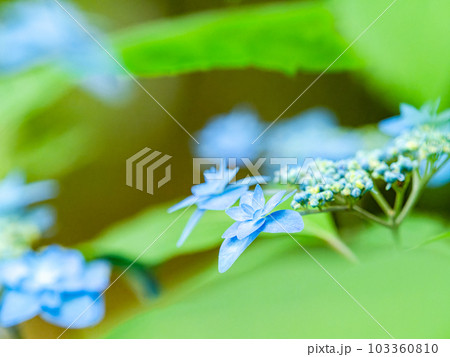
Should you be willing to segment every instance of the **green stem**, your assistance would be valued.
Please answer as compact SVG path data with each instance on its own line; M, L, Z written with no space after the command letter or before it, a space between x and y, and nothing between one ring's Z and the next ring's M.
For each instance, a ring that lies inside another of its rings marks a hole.
M431 174L421 180L418 170L414 170L412 180L412 189L410 194L403 208L397 216L394 223L397 227L405 218L409 213L416 203L420 195L421 191L431 177Z
M333 212L344 211L348 211L350 208L347 206L333 206L331 207L323 209L309 210L307 210L299 211L300 215L305 216L303 215L308 215L322 213Z
M410 176L408 176L405 181L403 186L396 189L396 196L394 206L394 213L393 218L397 217L399 214L403 206L404 198L406 192L410 182ZM394 222L392 223L395 223L395 219Z
M336 251L342 255L350 261L354 263L358 263L359 261L357 257L355 255L341 240L336 237L330 235L330 236L323 239Z
M378 217L358 206L353 206L351 212L362 218L367 219L374 222L382 225L389 228L392 228L392 225L388 222Z
M372 196L383 211L388 217L391 217L394 213L393 209L392 208L381 193L380 192L378 188L374 182L374 187L370 192Z
M359 260L351 250L336 236L332 235L325 231L320 233L320 238L326 242L336 251L353 263L357 263ZM306 215L315 214L319 213L344 211L348 211L351 209L347 206L333 206L325 209L309 210L300 211L301 216Z

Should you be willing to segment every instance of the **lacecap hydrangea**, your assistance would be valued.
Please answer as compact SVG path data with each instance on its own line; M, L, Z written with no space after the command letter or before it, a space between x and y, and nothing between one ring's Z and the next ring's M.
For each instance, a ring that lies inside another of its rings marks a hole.
M105 306L102 294L109 284L110 270L109 264L103 261L86 262L79 251L71 249L65 249L58 246L52 245L39 252L30 251L19 257L4 260L0 262L0 285L1 289L0 312L0 325L4 327L14 326L39 315L43 319L53 324L63 327L82 328L94 325L101 321L104 315Z

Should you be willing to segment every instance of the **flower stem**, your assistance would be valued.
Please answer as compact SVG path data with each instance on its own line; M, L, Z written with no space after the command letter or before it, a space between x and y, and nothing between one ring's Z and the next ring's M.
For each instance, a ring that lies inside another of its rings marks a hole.
M374 187L370 192L372 196L383 211L388 217L393 216L394 212L392 208L381 193L374 183Z
M413 171L412 184L412 189L410 194L403 208L397 216L394 223L397 227L405 218L414 206L419 198L421 191L428 181L431 176L424 177L424 179L421 179L418 170Z
M330 236L324 239L335 251L336 251L353 263L358 263L359 261L355 254L338 238L334 236Z
M362 218L367 219L374 222L382 225L389 228L392 228L392 226L388 221L384 220L369 212L358 206L353 206L351 212Z
M309 215L314 214L331 212L346 211L350 210L351 209L347 206L331 206L331 207L323 209L307 210L299 211L300 215L304 216L305 215Z

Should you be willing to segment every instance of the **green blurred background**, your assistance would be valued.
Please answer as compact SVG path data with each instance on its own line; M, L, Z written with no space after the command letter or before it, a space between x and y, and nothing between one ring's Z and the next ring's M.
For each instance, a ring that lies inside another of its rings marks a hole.
M228 112L239 103L249 103L269 125L392 1L349 0L296 2L242 1L132 0L112 3L76 1L81 9L110 34L129 69L143 85L190 133L198 132L213 115ZM0 80L2 141L0 147L3 174L16 167L24 168L31 180L56 178L62 189L55 203L58 214L57 234L45 242L81 247L87 256L118 256L124 264L139 254L174 218L164 213L168 203L187 195L192 182L191 139L136 85L129 101L119 105L108 105L74 87L47 68ZM140 274L119 280L107 293L107 317L100 326L80 331L69 331L63 337L230 338L384 338L389 337L288 237L266 239L257 244L231 273L219 275L216 269L220 230L195 231L191 239L200 241L178 252L174 244L185 221L180 220L137 266L158 282L159 294L138 289ZM405 102L418 106L440 96L442 109L448 107L450 87L449 3L443 0L399 0L286 112L281 121L311 107L322 106L334 111L342 125L350 127L366 126L398 113L398 103ZM449 283L449 245L443 241L419 250L396 252L385 229L365 225L354 217L337 216L339 231L330 231L346 240L363 262L355 267L327 247L311 231L300 237L320 262L397 338L450 338ZM172 180L151 196L125 185L125 160L146 146L172 156ZM420 203L417 215L401 231L408 248L447 230L449 191L447 187L427 191ZM253 57L234 44L243 33L226 32L233 27L233 20L254 30L255 48L245 48L251 53L277 44L276 31L290 40L277 51L267 51ZM25 337L56 337L62 331L35 318L24 326ZM212 21L213 37L204 37L192 30ZM228 220L211 216L204 225L228 225ZM261 21L251 22L254 10L267 14ZM132 219L127 226L110 229L111 224ZM150 208L136 224L134 215ZM327 29L336 37L327 43ZM316 32L323 32L325 37L313 38ZM227 16L231 16L231 27L226 26ZM326 223L318 221L319 230ZM215 33L215 22L221 26Z

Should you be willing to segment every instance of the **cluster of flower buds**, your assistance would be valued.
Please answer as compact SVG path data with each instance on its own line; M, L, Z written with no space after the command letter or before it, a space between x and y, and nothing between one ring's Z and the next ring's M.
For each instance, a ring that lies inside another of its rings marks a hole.
M413 160L409 157L401 155L395 156L391 155L387 152L382 152L376 149L376 151L365 153L360 151L357 155L357 159L363 169L369 173L374 180L383 180L386 184L386 189L389 190L394 183L401 183L405 181L408 174L418 165L417 160Z
M0 217L0 260L7 258L20 256L24 252L30 249L30 246L42 236L37 226L31 222L21 220L8 217Z
M424 126L419 129L415 129L400 136L395 139L393 145L388 149L390 154L393 156L398 156L400 155L407 156L419 161L426 160L437 160L443 155L448 155L450 152L450 132L442 130L438 130L432 127Z
M369 152L358 152L355 159L360 163L361 167L369 173L374 180L383 180L386 184L387 191L395 184L401 185L406 179L409 174L422 163L427 161L438 162L448 156L450 152L450 134L436 129L429 126L423 126L419 129L415 129L404 134L394 139L393 143L384 150L376 150Z
M294 168L288 171L287 182L293 184L298 184L301 191L295 194L291 205L294 209L305 208L321 208L330 202L335 201L338 197L346 202L354 201L362 197L366 193L373 188L373 183L367 172L363 170L356 160L343 160L339 161L323 160L316 160L317 171L312 176L310 172L305 172L300 168ZM276 173L276 181L281 182L280 172Z

